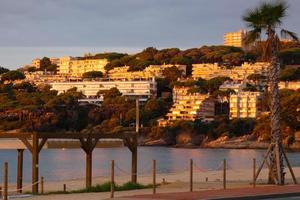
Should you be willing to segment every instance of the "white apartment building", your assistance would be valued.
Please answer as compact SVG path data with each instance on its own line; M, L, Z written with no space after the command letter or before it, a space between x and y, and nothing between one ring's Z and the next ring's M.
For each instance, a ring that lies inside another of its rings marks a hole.
M260 92L239 92L236 94L231 94L230 97L230 119L239 118L257 118L261 112L261 105L260 107L261 99L262 97Z
M104 68L107 63L108 63L107 59L96 59L80 58L76 58L68 56L66 57L61 57L58 65L59 66L58 70L58 74L63 75L74 76L81 77L85 72L94 71L100 71L103 73L105 73L105 69Z
M200 64L193 64L192 67L192 77L195 79L202 78L207 80L220 76L224 76L229 77L235 81L240 81L244 80L251 74L258 74L267 75L269 64L264 62L250 63L245 62L247 63L244 63L240 66L234 66L230 69L226 69L225 67L221 66L216 63L212 64L208 63Z
M80 91L88 98L93 98L97 97L97 92L108 90L115 87L125 96L134 97L139 96L141 101L145 101L152 96L156 96L157 90L157 85L155 79L126 80L125 79L119 80L114 80L102 79L98 81L89 81L67 82L56 82L50 83L53 90L57 90L59 94L65 92L70 89L76 87L78 91Z

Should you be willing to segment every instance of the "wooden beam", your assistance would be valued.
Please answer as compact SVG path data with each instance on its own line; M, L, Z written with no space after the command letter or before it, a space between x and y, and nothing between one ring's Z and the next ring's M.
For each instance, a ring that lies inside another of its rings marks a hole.
M24 149L17 149L18 154L17 159L17 187L18 193L22 193L22 189L23 177L23 155Z
M42 138L42 139L38 146L38 152L40 152L44 145L47 141L47 138Z
M31 133L26 133L28 132L24 133L12 133L4 132L0 132L0 138L29 138L31 137Z
M92 186L92 151L88 151L90 152L86 152L86 188L87 188Z
M33 144L30 144L27 138L20 137L22 138L19 138L24 144L31 153L32 153L33 148L32 145Z
M81 138L79 139L81 144L82 149L83 149L86 154L86 188L91 187L92 185L92 153L97 144L97 143L99 139L97 138L95 138L89 137L85 139Z
M37 133L33 133L32 136L32 193L34 194L38 194L38 190L39 172L39 154L38 147L39 139Z

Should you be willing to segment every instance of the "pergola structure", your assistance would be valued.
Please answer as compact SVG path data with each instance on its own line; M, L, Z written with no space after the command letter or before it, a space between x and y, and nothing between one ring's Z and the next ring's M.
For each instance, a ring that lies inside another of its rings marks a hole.
M38 194L39 168L39 154L48 139L75 139L80 141L80 146L84 151L86 155L86 187L92 186L92 153L97 144L100 139L106 139L111 138L118 139L122 139L125 145L128 147L132 154L132 168L131 181L135 183L137 182L137 133L128 129L126 131L125 129L118 132L105 133L101 132L74 132L70 133L66 132L53 132L49 133L45 132L32 132L16 133L0 132L0 138L12 139L19 139L32 154L32 194ZM17 185L17 189L22 189L23 162L23 149L18 149L18 162Z

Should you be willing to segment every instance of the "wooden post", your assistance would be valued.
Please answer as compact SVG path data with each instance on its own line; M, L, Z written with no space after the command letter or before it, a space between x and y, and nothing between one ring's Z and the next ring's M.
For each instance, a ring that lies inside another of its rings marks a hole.
M156 194L156 160L153 160L153 194Z
M193 161L194 160L190 159L190 192L193 192Z
M34 194L38 194L38 190L39 172L39 152L38 147L39 139L37 133L33 133L32 136L32 193Z
M284 150L283 153L283 154L288 167L291 174L292 178L294 182L294 184L297 184L297 180L295 176L292 168L289 161L287 156Z
M87 153L86 151L86 188L91 187L92 185L92 151L88 151Z
M44 194L44 177L41 177L41 194Z
M0 185L0 197L2 200L2 196L3 192L2 191L2 187Z
M3 177L3 200L7 200L8 198L8 164L6 161L4 164L3 174L4 172Z
M223 164L223 189L226 189L226 159L224 159Z
M253 162L253 188L257 187L256 186L256 160L254 157Z
M133 146L132 157L132 173L131 182L136 183L137 183L137 155L138 157L137 152L137 144L135 144L134 148Z
M17 187L18 193L22 193L22 187L23 171L23 155L24 149L17 149L18 154L17 157Z
M139 97L137 97L136 100L136 133L139 133L139 128L140 124L139 126L140 121L139 110Z
M66 184L63 184L63 192L66 192Z
M113 198L114 198L114 187L115 183L114 178L114 166L115 164L113 159L111 162L111 184L110 182L111 193L110 197Z

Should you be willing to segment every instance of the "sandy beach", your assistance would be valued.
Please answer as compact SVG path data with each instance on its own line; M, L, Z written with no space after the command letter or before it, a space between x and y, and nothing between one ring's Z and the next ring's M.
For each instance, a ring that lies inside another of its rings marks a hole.
M189 170L168 174L157 174L157 184L161 184L157 189L157 193L178 192L185 192L189 190ZM222 180L223 180L223 170L207 171L201 170L194 167L194 191L198 191L212 189L221 189L223 186ZM70 194L48 195L31 196L24 198L13 198L16 199L20 199L37 200L35 199L48 200L52 199L61 200L75 200L88 199L90 200L109 199L111 193L107 192L101 193L92 193ZM247 187L251 187L251 183L253 178L253 169L227 169L227 188ZM84 188L85 179L72 179L74 180L58 181L49 181L45 180L44 188L45 192L54 191L63 191L63 184L66 184L68 191ZM136 190L115 192L115 197L119 197L142 194L151 194L153 189L149 188L149 189ZM268 171L267 169L263 169L257 180L258 187L266 183ZM138 176L138 182L144 184L152 184L152 178L151 174L146 174ZM130 181L130 175L124 175L122 176L117 176L115 180L117 184L121 184ZM109 181L109 177L93 177L93 185L102 183ZM287 183L292 183L291 175L286 168L286 175ZM296 177L300 178L300 167L295 167L294 170ZM30 183L24 183L25 191L30 191ZM10 185L9 190L15 190L15 185ZM27 184L29 187L25 188Z

